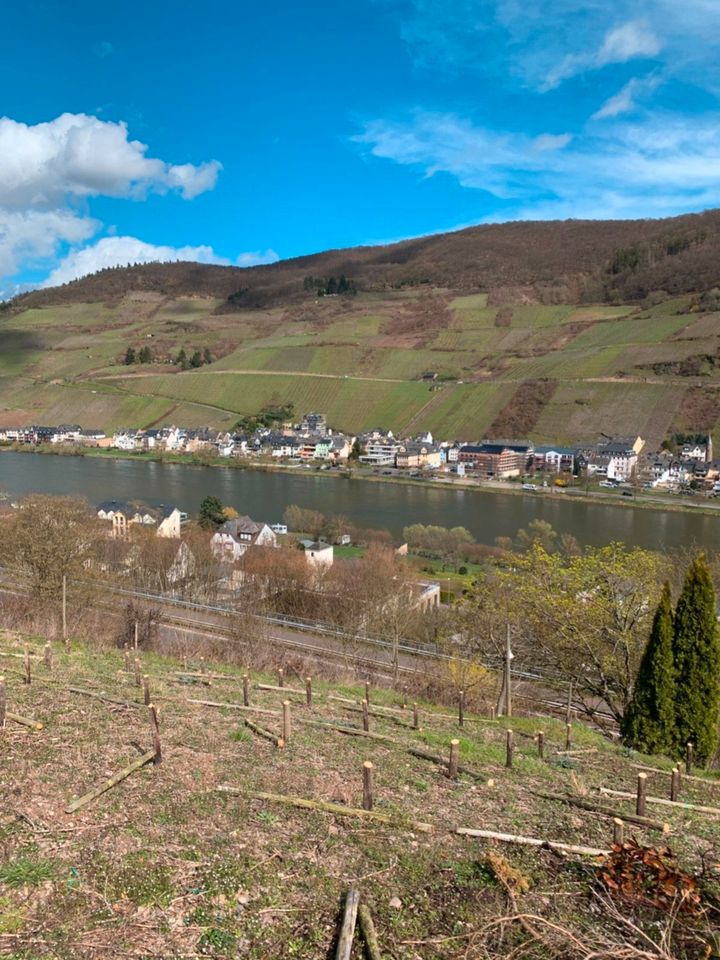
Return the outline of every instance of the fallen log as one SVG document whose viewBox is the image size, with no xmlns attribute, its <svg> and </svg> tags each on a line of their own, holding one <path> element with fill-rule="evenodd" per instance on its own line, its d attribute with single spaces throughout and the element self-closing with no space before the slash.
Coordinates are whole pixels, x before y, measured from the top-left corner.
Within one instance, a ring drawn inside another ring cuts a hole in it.
<svg viewBox="0 0 720 960">
<path fill-rule="evenodd" d="M 371 912 L 367 904 L 361 901 L 358 908 L 358 918 L 361 932 L 365 943 L 366 953 L 369 960 L 381 960 L 381 956 L 377 937 Z"/>
<path fill-rule="evenodd" d="M 182 702 L 193 704 L 213 707 L 218 708 L 226 708 L 234 710 L 251 712 L 256 714 L 276 717 L 278 712 L 268 709 L 242 705 L 231 702 L 220 702 L 186 698 Z"/>
<path fill-rule="evenodd" d="M 314 718 L 301 717 L 297 717 L 298 722 L 314 726 L 318 726 L 351 736 L 357 736 L 386 742 L 398 745 L 403 746 L 400 742 L 389 736 L 364 730 L 360 728 L 347 726 L 329 721 L 325 721 Z"/>
<path fill-rule="evenodd" d="M 436 763 L 446 768 L 448 767 L 448 759 L 444 757 L 426 752 L 412 747 L 405 747 L 406 751 L 411 755 L 428 761 Z M 457 770 L 480 781 L 485 781 L 487 776 L 466 766 L 462 765 L 458 765 Z"/>
<path fill-rule="evenodd" d="M 549 793 L 529 790 L 531 794 L 537 797 L 563 803 L 600 814 L 612 820 L 619 818 L 629 822 L 665 833 L 669 832 L 670 828 L 668 824 L 635 814 L 620 813 L 605 806 L 581 797 L 564 794 Z"/>
<path fill-rule="evenodd" d="M 402 829 L 426 833 L 434 832 L 434 827 L 430 824 L 410 820 L 404 821 L 379 812 L 344 806 L 340 804 L 322 801 L 315 801 L 297 797 L 261 792 L 255 792 L 247 794 L 242 789 L 226 785 L 220 785 L 215 789 L 219 792 L 242 796 L 248 796 L 254 799 L 270 801 L 303 809 L 316 810 L 342 816 L 371 820 Z"/>
<path fill-rule="evenodd" d="M 338 941 L 336 953 L 336 960 L 350 960 L 351 957 L 360 896 L 357 888 L 350 888 L 347 895 L 342 925 Z"/>
<path fill-rule="evenodd" d="M 252 721 L 246 718 L 244 722 L 246 727 L 252 731 L 257 735 L 269 741 L 278 748 L 284 747 L 284 739 L 274 734 L 270 731 L 256 724 Z"/>
<path fill-rule="evenodd" d="M 255 685 L 255 689 L 263 691 L 277 692 L 281 692 L 284 694 L 293 694 L 301 696 L 305 699 L 305 691 L 289 687 L 281 687 L 277 685 L 273 685 L 257 683 Z"/>
<path fill-rule="evenodd" d="M 155 758 L 155 751 L 154 749 L 143 754 L 137 759 L 100 785 L 87 793 L 68 804 L 65 809 L 65 813 L 72 813 L 83 807 L 124 780 L 137 770 L 148 764 L 153 762 Z"/>
<path fill-rule="evenodd" d="M 398 708 L 395 708 L 373 703 L 373 710 L 379 713 L 384 712 L 403 716 L 407 715 L 406 711 Z M 358 702 L 349 698 L 332 695 L 328 695 L 328 700 L 356 707 Z"/>
<path fill-rule="evenodd" d="M 144 707 L 144 704 L 136 701 L 128 700 L 123 700 L 111 697 L 81 688 L 72 686 L 67 688 L 69 692 L 89 697 L 97 700 L 103 702 L 118 706 L 122 706 L 128 708 L 137 708 Z"/>
<path fill-rule="evenodd" d="M 44 724 L 41 722 L 33 720 L 6 710 L 5 715 L 6 721 L 11 721 L 38 731 L 44 729 Z"/>
<path fill-rule="evenodd" d="M 720 779 L 716 776 L 709 775 L 704 777 L 682 773 L 682 781 L 690 781 L 704 784 L 710 786 L 720 784 Z M 670 769 L 666 769 L 635 763 L 629 765 L 636 769 L 663 775 L 670 776 L 672 771 Z"/>
<path fill-rule="evenodd" d="M 656 797 L 646 796 L 646 802 L 667 806 L 675 809 L 720 816 L 720 808 L 700 805 L 691 802 L 677 801 L 673 801 L 669 799 Z M 636 800 L 636 794 L 624 791 L 619 791 L 608 788 L 600 787 L 601 794 L 618 798 Z"/>
<path fill-rule="evenodd" d="M 368 714 L 385 720 L 391 721 L 400 726 L 412 729 L 412 724 L 405 721 L 399 717 L 377 712 L 376 708 L 368 709 Z M 363 713 L 363 707 L 346 705 L 340 708 L 350 712 L 359 713 Z"/>
<path fill-rule="evenodd" d="M 493 831 L 459 827 L 454 830 L 455 834 L 465 836 L 495 840 L 502 842 L 548 849 L 563 853 L 571 853 L 586 856 L 601 856 L 609 853 L 609 849 L 602 849 L 579 845 L 573 845 L 558 841 L 495 832 Z"/>
</svg>

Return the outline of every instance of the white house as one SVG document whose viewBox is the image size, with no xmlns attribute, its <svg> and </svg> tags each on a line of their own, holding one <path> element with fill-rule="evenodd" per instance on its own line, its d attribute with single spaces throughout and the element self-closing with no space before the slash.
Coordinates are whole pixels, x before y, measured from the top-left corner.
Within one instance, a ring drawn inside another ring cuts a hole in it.
<svg viewBox="0 0 720 960">
<path fill-rule="evenodd" d="M 318 567 L 329 567 L 333 565 L 334 559 L 334 550 L 332 545 L 327 543 L 309 540 L 302 540 L 299 545 L 304 551 L 306 560 L 311 566 Z"/>
<path fill-rule="evenodd" d="M 261 546 L 278 547 L 277 538 L 275 533 L 268 524 L 255 522 L 248 515 L 227 521 L 218 528 L 211 540 L 211 547 L 216 557 L 223 560 L 234 561 L 242 557 L 250 546 Z"/>
<path fill-rule="evenodd" d="M 181 525 L 188 520 L 188 515 L 176 507 L 163 505 L 159 507 L 151 507 L 141 503 L 132 503 L 112 500 L 101 503 L 98 507 L 97 516 L 103 520 L 109 520 L 112 524 L 112 535 L 116 537 L 124 537 L 128 535 L 130 525 L 157 526 L 156 535 L 166 538 L 181 538 Z"/>
</svg>

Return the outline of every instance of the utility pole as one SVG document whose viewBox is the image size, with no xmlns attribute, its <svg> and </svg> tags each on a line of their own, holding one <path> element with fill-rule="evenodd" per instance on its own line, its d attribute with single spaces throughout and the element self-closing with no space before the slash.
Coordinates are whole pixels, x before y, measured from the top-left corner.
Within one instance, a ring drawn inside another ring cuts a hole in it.
<svg viewBox="0 0 720 960">
<path fill-rule="evenodd" d="M 512 693 L 511 670 L 511 663 L 513 656 L 511 649 L 510 634 L 510 625 L 507 623 L 505 659 L 505 715 L 512 718 Z"/>
<path fill-rule="evenodd" d="M 63 574 L 62 583 L 62 637 L 66 647 L 68 643 L 67 620 L 67 578 L 65 574 Z"/>
</svg>

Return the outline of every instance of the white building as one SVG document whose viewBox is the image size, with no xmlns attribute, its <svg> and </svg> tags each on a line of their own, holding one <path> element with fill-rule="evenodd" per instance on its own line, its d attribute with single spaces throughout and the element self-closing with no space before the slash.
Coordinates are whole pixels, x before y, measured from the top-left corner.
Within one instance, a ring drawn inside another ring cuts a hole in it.
<svg viewBox="0 0 720 960">
<path fill-rule="evenodd" d="M 248 515 L 227 521 L 221 525 L 211 539 L 212 549 L 216 557 L 223 560 L 234 561 L 240 558 L 251 546 L 262 546 L 277 547 L 277 538 L 275 533 L 268 524 L 255 522 Z"/>
</svg>

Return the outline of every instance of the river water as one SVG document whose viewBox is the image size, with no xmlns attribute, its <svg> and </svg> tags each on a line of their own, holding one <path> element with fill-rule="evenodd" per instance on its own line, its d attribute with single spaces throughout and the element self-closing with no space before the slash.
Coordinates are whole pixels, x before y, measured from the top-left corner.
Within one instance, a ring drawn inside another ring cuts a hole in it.
<svg viewBox="0 0 720 960">
<path fill-rule="evenodd" d="M 616 540 L 651 549 L 697 546 L 715 550 L 720 534 L 720 517 L 617 506 L 571 499 L 552 499 L 536 492 L 519 495 L 498 492 L 435 488 L 421 482 L 413 484 L 378 483 L 298 472 L 263 473 L 258 471 L 129 460 L 5 452 L 0 454 L 0 490 L 17 497 L 30 493 L 85 496 L 93 505 L 107 499 L 142 500 L 152 505 L 175 504 L 193 515 L 206 495 L 214 495 L 243 514 L 271 523 L 281 521 L 286 505 L 295 504 L 330 514 L 344 514 L 359 526 L 389 529 L 398 538 L 403 527 L 415 522 L 467 527 L 480 543 L 493 544 L 497 536 L 513 536 L 535 518 L 548 521 L 558 532 L 573 534 L 581 544 L 600 545 Z"/>
</svg>

